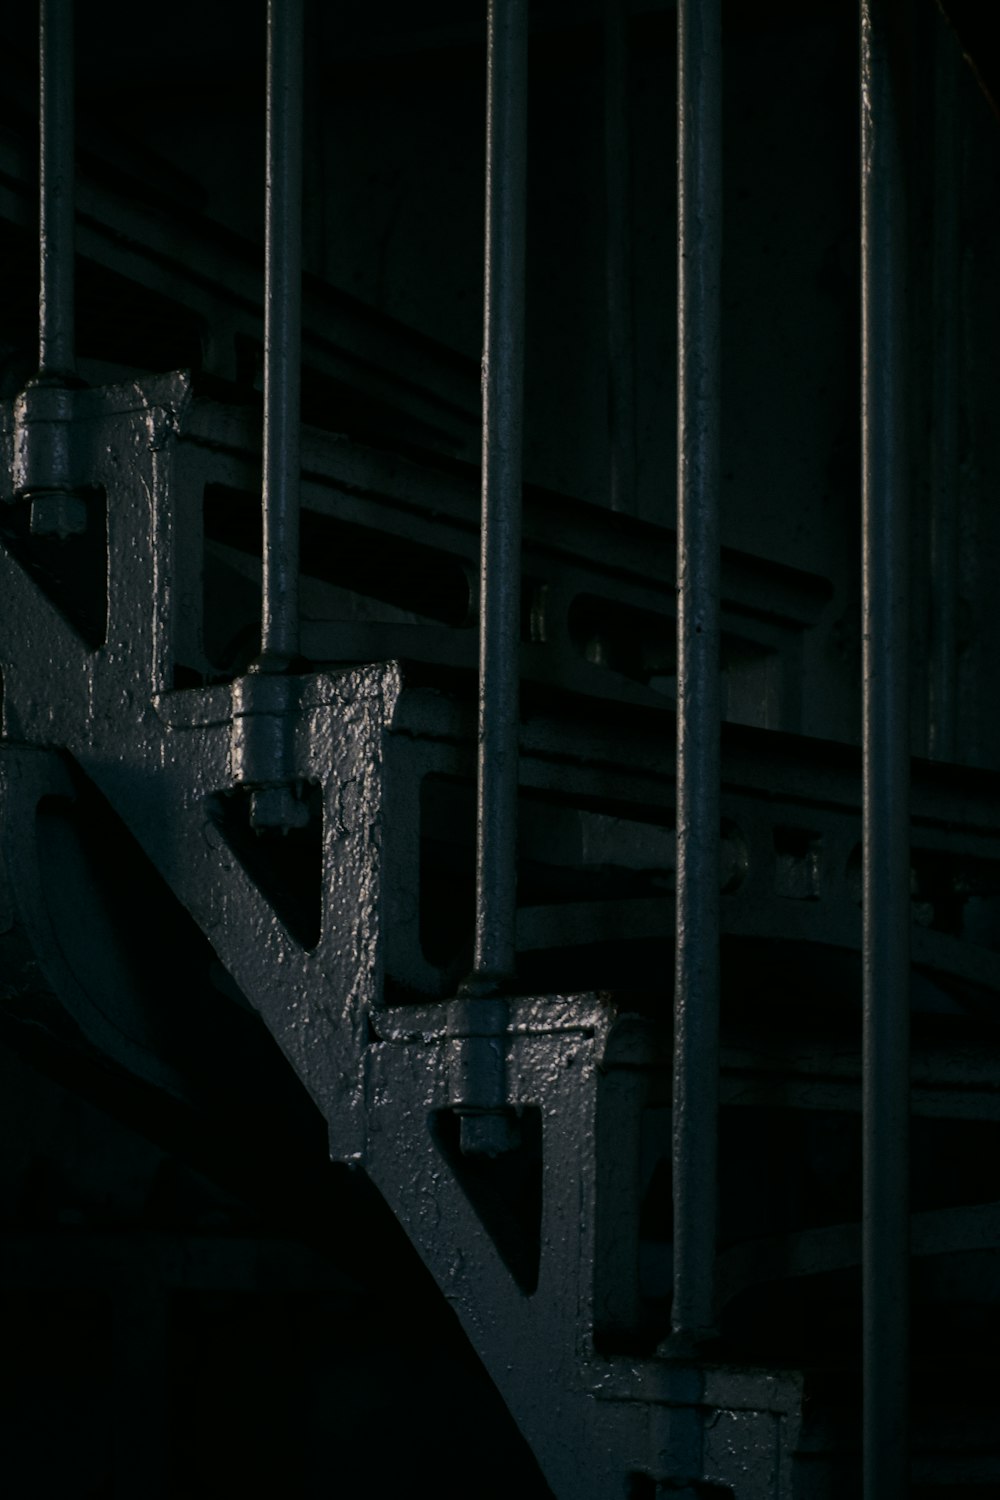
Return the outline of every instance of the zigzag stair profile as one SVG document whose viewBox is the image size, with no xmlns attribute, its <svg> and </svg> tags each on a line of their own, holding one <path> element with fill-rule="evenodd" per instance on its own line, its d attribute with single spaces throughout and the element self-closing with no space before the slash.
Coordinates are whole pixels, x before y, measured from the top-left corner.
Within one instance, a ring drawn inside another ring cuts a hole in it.
<svg viewBox="0 0 1000 1500">
<path fill-rule="evenodd" d="M 856 1414 L 815 1354 L 854 1313 L 860 1255 L 855 1164 L 860 1082 L 852 1036 L 860 940 L 857 900 L 858 770 L 854 753 L 746 724 L 727 727 L 722 893 L 725 935 L 721 1134 L 727 1209 L 718 1268 L 720 1343 L 681 1357 L 670 1348 L 670 1030 L 657 977 L 669 971 L 675 855 L 672 777 L 665 771 L 670 699 L 583 655 L 558 699 L 544 687 L 570 645 L 559 641 L 550 599 L 596 598 L 597 519 L 592 557 L 550 561 L 549 634 L 536 627 L 522 736 L 521 994 L 511 1002 L 507 1052 L 513 1149 L 493 1160 L 462 1154 L 452 1081 L 463 1021 L 452 997 L 468 960 L 474 731 L 466 613 L 432 624 L 404 569 L 379 601 L 340 577 L 306 579 L 307 641 L 322 645 L 271 701 L 248 695 L 246 670 L 208 657 L 214 589 L 231 590 L 235 639 L 247 633 L 241 525 L 216 507 L 237 505 L 256 458 L 239 419 L 196 399 L 184 375 L 81 395 L 77 442 L 107 530 L 106 630 L 85 634 L 27 539 L 8 526 L 0 552 L 3 622 L 2 838 L 7 900 L 50 986 L 87 1041 L 153 1087 L 183 1092 L 198 1050 L 198 1021 L 182 995 L 139 993 L 137 948 L 109 929 L 102 968 L 76 931 L 101 921 L 102 844 L 151 867 L 206 939 L 230 992 L 262 1019 L 327 1123 L 331 1154 L 374 1182 L 448 1300 L 559 1496 L 642 1496 L 684 1478 L 692 1494 L 790 1498 L 805 1475 L 833 1486 L 851 1460 Z M 1000 860 L 994 828 L 1000 785 L 985 772 L 944 790 L 927 772 L 915 795 L 917 1012 L 916 1148 L 932 1160 L 953 1147 L 968 1159 L 962 1210 L 946 1198 L 917 1205 L 912 1231 L 921 1294 L 940 1317 L 951 1304 L 947 1266 L 973 1265 L 996 1244 L 998 1212 L 973 1158 L 997 1132 L 995 1052 L 983 1052 L 975 1015 L 995 1003 L 996 973 L 959 913 L 933 904 L 944 872 L 962 868 L 986 891 Z M 300 826 L 291 833 L 253 829 L 244 767 L 257 735 L 286 742 Z M 352 526 L 353 485 L 385 460 L 314 435 L 306 514 Z M 952 1473 L 946 1412 L 935 1421 L 921 1472 L 935 1485 Z M 466 498 L 445 483 L 439 503 L 470 529 Z M 385 664 L 363 646 L 417 642 Z M 465 555 L 437 544 L 442 577 Z M 3 415 L 6 473 L 12 472 L 12 415 Z M 978 1083 L 963 1065 L 961 1048 L 977 1055 Z M 430 471 L 411 481 L 435 498 Z M 850 1366 L 849 1329 L 837 1356 Z"/>
</svg>

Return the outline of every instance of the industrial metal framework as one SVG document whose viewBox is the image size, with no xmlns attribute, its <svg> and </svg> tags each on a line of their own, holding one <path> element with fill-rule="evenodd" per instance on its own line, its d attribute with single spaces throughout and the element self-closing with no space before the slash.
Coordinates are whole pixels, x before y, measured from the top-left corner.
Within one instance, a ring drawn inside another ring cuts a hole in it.
<svg viewBox="0 0 1000 1500">
<path fill-rule="evenodd" d="M 106 821 L 171 895 L 214 964 L 213 1027 L 259 1016 L 326 1121 L 332 1155 L 375 1184 L 451 1305 L 557 1497 L 768 1496 L 984 1494 L 1000 1480 L 1000 1443 L 968 1420 L 953 1444 L 936 1394 L 947 1355 L 911 1352 L 910 1315 L 945 1322 L 963 1275 L 978 1319 L 995 1316 L 1000 1204 L 980 1147 L 997 1125 L 1000 910 L 1000 725 L 962 706 L 984 690 L 963 636 L 985 635 L 989 584 L 967 585 L 979 514 L 958 450 L 982 424 L 961 392 L 960 133 L 960 43 L 931 6 L 859 0 L 856 91 L 859 525 L 855 596 L 763 538 L 757 553 L 726 541 L 726 279 L 741 242 L 727 240 L 730 52 L 722 0 L 676 0 L 676 33 L 676 471 L 657 474 L 663 509 L 652 516 L 637 503 L 641 390 L 629 134 L 630 50 L 642 6 L 597 9 L 605 168 L 606 502 L 592 505 L 526 477 L 529 143 L 529 0 L 487 0 L 481 428 L 468 368 L 425 339 L 303 279 L 304 83 L 315 15 L 299 0 L 267 3 L 265 268 L 262 301 L 234 258 L 211 283 L 209 242 L 180 217 L 165 234 L 75 156 L 73 0 L 40 0 L 40 288 L 36 371 L 0 409 L 3 898 L 13 933 L 87 1045 L 144 1085 L 183 1096 L 200 1068 L 198 1005 L 142 997 L 97 930 L 92 833 Z M 76 254 L 260 348 L 260 408 L 185 370 L 82 379 L 75 349 Z M 301 421 L 303 378 L 354 392 L 367 421 Z M 30 234 L 32 170 L 11 151 L 0 165 L 0 215 Z M 914 131 L 928 77 L 933 104 L 930 206 L 921 210 Z M 832 610 L 860 612 L 842 664 L 829 651 Z M 983 1167 L 949 1193 L 953 1148 Z M 918 444 L 922 420 L 933 431 L 928 484 Z M 911 1202 L 911 1079 L 919 1126 Z"/>
</svg>

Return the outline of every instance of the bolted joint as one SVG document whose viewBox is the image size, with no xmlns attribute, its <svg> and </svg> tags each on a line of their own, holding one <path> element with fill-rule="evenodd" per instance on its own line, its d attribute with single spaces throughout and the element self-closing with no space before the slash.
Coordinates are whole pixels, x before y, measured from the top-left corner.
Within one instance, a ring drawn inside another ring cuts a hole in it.
<svg viewBox="0 0 1000 1500">
<path fill-rule="evenodd" d="M 295 761 L 295 731 L 300 702 L 300 683 L 295 677 L 253 671 L 233 681 L 231 692 L 231 721 L 230 770 L 235 783 L 251 788 L 287 785 L 298 779 Z"/>
<path fill-rule="evenodd" d="M 449 1082 L 452 1105 L 460 1121 L 460 1144 L 463 1154 L 493 1157 L 514 1149 L 519 1139 L 516 1119 L 508 1106 L 506 1079 L 506 1038 L 509 1015 L 506 999 L 495 995 L 478 998 L 463 994 L 451 1004 L 449 1015 Z"/>
<path fill-rule="evenodd" d="M 449 1041 L 449 1072 L 452 1101 L 456 1108 L 471 1111 L 493 1110 L 505 1106 L 505 1036 L 501 1034 L 454 1037 Z"/>
<path fill-rule="evenodd" d="M 72 431 L 75 391 L 67 385 L 37 381 L 29 384 L 15 401 L 14 488 L 16 497 L 23 498 L 37 492 L 71 491 L 75 488 L 72 457 Z"/>
<path fill-rule="evenodd" d="M 15 402 L 14 463 L 13 482 L 15 498 L 29 501 L 31 506 L 30 531 L 37 536 L 53 536 L 63 539 L 86 531 L 87 505 L 82 493 L 73 453 L 74 388 L 66 383 L 40 378 L 27 386 Z"/>
<path fill-rule="evenodd" d="M 251 792 L 250 821 L 256 831 L 288 831 L 306 826 L 309 816 L 305 802 L 296 794 L 303 780 L 296 759 L 296 730 L 300 704 L 300 680 L 274 673 L 252 671 L 232 683 L 232 710 L 230 752 L 230 770 L 233 781 Z"/>
</svg>

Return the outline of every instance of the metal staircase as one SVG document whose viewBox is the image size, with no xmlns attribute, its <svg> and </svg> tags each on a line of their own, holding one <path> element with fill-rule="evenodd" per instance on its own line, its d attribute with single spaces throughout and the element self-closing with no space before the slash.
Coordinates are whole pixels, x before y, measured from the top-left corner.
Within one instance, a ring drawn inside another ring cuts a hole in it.
<svg viewBox="0 0 1000 1500">
<path fill-rule="evenodd" d="M 220 367 L 82 385 L 71 348 L 0 408 L 0 671 L 0 901 L 6 924 L 90 1047 L 152 1088 L 178 1096 L 226 1055 L 225 1025 L 200 1062 L 197 1003 L 137 986 L 134 964 L 157 967 L 156 937 L 109 924 L 100 881 L 126 843 L 181 904 L 208 945 L 223 1016 L 259 1015 L 326 1122 L 332 1156 L 375 1184 L 446 1298 L 558 1496 L 642 1500 L 655 1494 L 808 1500 L 859 1491 L 861 1265 L 872 1268 L 861 1203 L 862 1128 L 881 1083 L 861 1045 L 861 1001 L 881 896 L 863 884 L 873 793 L 845 706 L 855 686 L 856 654 L 830 651 L 837 590 L 826 575 L 738 547 L 717 548 L 716 663 L 677 659 L 706 599 L 690 576 L 700 500 L 675 529 L 525 483 L 518 605 L 505 647 L 520 697 L 507 813 L 517 822 L 511 973 L 484 964 L 483 744 L 491 699 L 477 688 L 477 630 L 495 554 L 481 555 L 474 388 L 463 362 L 341 296 L 313 286 L 303 318 L 307 407 L 343 384 L 357 404 L 351 434 L 304 426 L 290 494 L 266 486 L 262 531 L 260 413 Z M 913 1495 L 984 1494 L 1000 1475 L 991 1411 L 997 1375 L 979 1359 L 978 1330 L 995 1322 L 1000 1203 L 993 1164 L 1000 1125 L 996 955 L 1000 891 L 1000 767 L 985 753 L 948 763 L 913 757 L 904 880 L 911 1057 L 899 1050 L 893 1066 L 911 1070 L 911 1203 L 905 1148 L 891 1157 L 908 1229 L 916 1320 L 912 1336 Z M 261 338 L 259 310 L 204 225 L 182 223 L 164 255 L 125 198 L 103 199 L 81 170 L 81 253 L 183 310 L 198 300 L 231 354 Z M 675 906 L 683 897 L 690 920 L 716 920 L 715 1032 L 686 1052 L 701 1013 L 669 1004 L 669 974 L 694 1007 L 701 961 L 674 951 Z M 689 771 L 711 753 L 682 737 L 707 669 L 717 685 L 721 767 L 712 802 L 678 804 L 675 742 Z M 283 505 L 294 509 L 292 649 L 280 660 L 267 641 Z M 719 1168 L 691 1206 L 685 1109 L 707 1112 Z M 11 234 L 23 223 L 27 177 L 0 138 L 0 211 Z M 676 1226 L 684 1212 L 711 1226 L 719 1216 L 692 1295 Z M 267 420 L 298 424 L 292 401 L 275 394 L 273 306 L 264 359 Z M 898 1443 L 868 1428 L 866 1476 L 905 1472 Z M 718 826 L 718 876 L 692 893 L 699 827 Z M 46 0 L 49 58 L 70 14 Z M 679 1289 L 710 1307 L 710 1320 L 680 1317 Z M 946 1391 L 950 1367 L 975 1372 L 958 1400 Z M 492 26 L 515 25 L 517 8 L 495 1 Z M 296 347 L 290 301 L 280 353 Z M 714 9 L 685 4 L 688 27 Z M 691 477 L 704 431 L 680 468 Z"/>
<path fill-rule="evenodd" d="M 453 1105 L 463 1040 L 478 1033 L 477 1001 L 440 999 L 441 973 L 421 955 L 419 929 L 421 786 L 461 780 L 472 750 L 460 703 L 425 685 L 408 689 L 396 664 L 319 670 L 288 676 L 270 701 L 243 677 L 213 687 L 174 688 L 177 643 L 192 638 L 192 587 L 200 572 L 186 508 L 205 493 L 204 472 L 225 463 L 226 415 L 198 409 L 184 376 L 80 395 L 74 424 L 75 460 L 94 503 L 87 526 L 108 518 L 107 626 L 100 646 L 89 645 L 54 602 L 59 582 L 39 583 L 12 541 L 2 560 L 9 633 L 5 645 L 4 833 L 10 900 L 54 988 L 88 1039 L 153 1083 L 165 1082 L 152 1017 L 113 1014 L 93 978 L 78 974 L 52 913 L 51 882 L 71 877 L 72 866 L 47 863 L 37 833 L 42 816 L 67 818 L 90 787 L 104 798 L 209 939 L 222 965 L 278 1041 L 329 1124 L 332 1154 L 369 1174 L 414 1241 L 533 1446 L 556 1493 L 617 1494 L 634 1475 L 703 1478 L 733 1486 L 747 1467 L 787 1478 L 796 1428 L 798 1381 L 791 1375 L 598 1354 L 594 1348 L 598 1162 L 595 1157 L 601 1076 L 613 1068 L 617 1003 L 611 992 L 547 994 L 512 1002 L 508 1051 L 514 1145 L 496 1161 L 463 1157 Z M 573 822 L 575 838 L 628 841 L 616 818 L 588 808 L 625 802 L 620 783 L 643 782 L 642 769 L 590 766 L 578 736 L 559 754 L 556 725 L 540 723 L 537 778 L 526 755 L 528 788 L 555 762 L 555 819 Z M 282 742 L 297 804 L 316 826 L 315 891 L 282 888 L 279 863 L 310 828 L 256 832 L 250 825 L 255 746 Z M 521 910 L 529 938 L 559 955 L 591 940 L 577 903 Z M 615 914 L 637 907 L 629 936 L 656 931 L 667 896 L 617 901 Z M 657 824 L 665 889 L 672 861 L 666 805 Z M 610 1136 L 616 1179 L 635 1121 Z M 187 577 L 170 538 L 184 534 L 196 578 Z M 706 1442 L 700 1418 L 715 1409 L 727 1416 Z M 14 423 L 8 411 L 5 453 L 12 473 Z M 45 691 L 39 693 L 38 660 L 48 663 Z M 396 986 L 396 1004 L 386 1004 L 385 979 Z"/>
</svg>

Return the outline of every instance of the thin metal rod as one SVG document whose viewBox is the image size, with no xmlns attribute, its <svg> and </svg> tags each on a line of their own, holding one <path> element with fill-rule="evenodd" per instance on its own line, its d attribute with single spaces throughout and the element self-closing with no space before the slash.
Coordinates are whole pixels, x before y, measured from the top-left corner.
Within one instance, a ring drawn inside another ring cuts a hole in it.
<svg viewBox="0 0 1000 1500">
<path fill-rule="evenodd" d="M 934 94 L 933 231 L 933 391 L 931 448 L 931 627 L 930 650 L 930 756 L 951 761 L 955 756 L 958 592 L 959 588 L 958 349 L 960 319 L 957 315 L 959 279 L 959 160 L 956 119 L 960 52 L 953 34 L 942 22 L 936 29 Z"/>
<path fill-rule="evenodd" d="M 721 257 L 721 0 L 679 0 L 678 11 L 678 369 L 677 867 L 673 1114 L 674 1271 L 672 1321 L 675 1338 L 707 1336 L 714 1323 L 714 1269 L 717 1211 L 717 1134 L 719 1018 L 720 769 L 719 594 L 720 385 L 719 324 Z"/>
<path fill-rule="evenodd" d="M 889 0 L 861 0 L 861 149 L 863 652 L 863 1357 L 864 1494 L 867 1500 L 901 1500 L 908 1492 L 908 1281 L 909 1235 L 908 1176 L 910 925 L 908 662 L 908 559 L 904 328 L 905 306 L 905 213 L 898 72 L 894 62 L 897 40 Z"/>
<path fill-rule="evenodd" d="M 516 865 L 518 762 L 521 516 L 527 107 L 527 0 L 490 0 L 488 16 L 488 65 L 483 400 L 476 919 L 474 969 L 479 982 L 503 989 L 513 979 L 515 965 Z"/>
<path fill-rule="evenodd" d="M 74 51 L 73 0 L 40 0 L 39 18 L 40 102 L 39 373 L 49 378 L 71 378 L 75 375 L 74 234 Z"/>
<path fill-rule="evenodd" d="M 267 31 L 266 250 L 265 254 L 262 613 L 261 667 L 276 671 L 288 666 L 299 653 L 298 571 L 299 567 L 300 399 L 301 330 L 303 15 L 303 0 L 268 0 Z"/>
<path fill-rule="evenodd" d="M 608 335 L 608 410 L 610 457 L 610 498 L 612 510 L 636 513 L 635 390 L 630 205 L 630 164 L 627 14 L 624 0 L 605 0 L 605 183 L 607 216 L 606 237 L 606 280 Z"/>
</svg>

